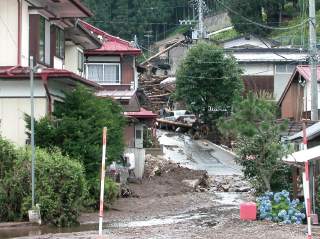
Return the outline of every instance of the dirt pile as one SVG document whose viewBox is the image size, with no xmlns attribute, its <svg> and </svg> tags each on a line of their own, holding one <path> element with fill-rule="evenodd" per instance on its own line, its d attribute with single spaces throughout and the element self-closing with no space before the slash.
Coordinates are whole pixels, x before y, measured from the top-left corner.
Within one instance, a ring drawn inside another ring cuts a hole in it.
<svg viewBox="0 0 320 239">
<path fill-rule="evenodd" d="M 195 188 L 210 188 L 210 177 L 205 170 L 194 170 L 182 167 L 178 164 L 171 160 L 168 160 L 162 156 L 155 157 L 150 155 L 146 155 L 145 167 L 144 171 L 143 178 L 134 183 L 130 183 L 127 185 L 132 192 L 132 196 L 141 197 L 167 196 L 184 194 L 185 193 L 194 191 Z"/>
</svg>

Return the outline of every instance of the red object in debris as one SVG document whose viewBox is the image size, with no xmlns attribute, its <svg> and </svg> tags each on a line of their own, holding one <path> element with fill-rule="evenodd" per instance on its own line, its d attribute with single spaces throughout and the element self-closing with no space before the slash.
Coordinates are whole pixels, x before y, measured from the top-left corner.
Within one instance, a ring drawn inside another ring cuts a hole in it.
<svg viewBox="0 0 320 239">
<path fill-rule="evenodd" d="M 255 203 L 241 203 L 240 208 L 240 219 L 249 220 L 256 220 L 256 214 L 257 208 Z"/>
<path fill-rule="evenodd" d="M 117 171 L 115 170 L 110 170 L 110 173 L 115 173 Z"/>
</svg>

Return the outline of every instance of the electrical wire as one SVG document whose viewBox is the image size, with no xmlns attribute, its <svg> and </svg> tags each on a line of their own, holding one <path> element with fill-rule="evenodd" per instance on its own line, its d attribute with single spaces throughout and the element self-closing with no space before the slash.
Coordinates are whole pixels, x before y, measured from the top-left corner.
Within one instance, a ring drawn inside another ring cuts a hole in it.
<svg viewBox="0 0 320 239">
<path fill-rule="evenodd" d="M 245 17 L 244 17 L 238 13 L 228 7 L 220 1 L 219 0 L 215 0 L 218 2 L 228 10 L 233 13 L 235 14 L 241 18 L 251 23 L 261 27 L 273 30 L 287 30 L 296 28 L 310 21 L 309 20 L 309 19 L 304 21 L 301 23 L 297 25 L 290 27 L 284 28 L 276 27 L 272 27 L 262 24 L 255 22 Z"/>
</svg>

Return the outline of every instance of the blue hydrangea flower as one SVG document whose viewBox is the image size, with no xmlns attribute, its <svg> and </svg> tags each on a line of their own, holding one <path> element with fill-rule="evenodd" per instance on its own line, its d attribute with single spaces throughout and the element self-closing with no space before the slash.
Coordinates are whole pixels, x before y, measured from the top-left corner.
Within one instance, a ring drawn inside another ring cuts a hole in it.
<svg viewBox="0 0 320 239">
<path fill-rule="evenodd" d="M 265 218 L 267 215 L 264 213 L 262 213 L 261 215 L 260 213 L 260 218 L 262 219 L 266 219 Z"/>
<path fill-rule="evenodd" d="M 297 221 L 299 219 L 297 217 L 293 216 L 291 218 L 292 221 Z"/>
</svg>

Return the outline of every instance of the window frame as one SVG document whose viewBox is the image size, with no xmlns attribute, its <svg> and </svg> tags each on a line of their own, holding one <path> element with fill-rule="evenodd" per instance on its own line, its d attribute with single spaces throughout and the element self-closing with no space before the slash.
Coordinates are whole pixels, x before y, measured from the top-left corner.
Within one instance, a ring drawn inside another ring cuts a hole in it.
<svg viewBox="0 0 320 239">
<path fill-rule="evenodd" d="M 82 51 L 78 50 L 78 70 L 81 74 L 84 70 L 84 53 Z"/>
<path fill-rule="evenodd" d="M 292 64 L 276 64 L 275 67 L 275 73 L 278 74 L 292 74 L 294 72 L 294 68 L 293 71 L 289 70 L 291 71 L 287 70 L 290 69 L 291 66 L 293 66 Z M 279 71 L 278 70 L 278 69 L 283 69 L 285 70 L 281 72 Z M 294 66 L 295 67 L 298 65 L 294 65 Z"/>
<path fill-rule="evenodd" d="M 63 59 L 65 58 L 65 31 L 61 28 L 57 26 L 55 26 L 55 56 L 59 57 Z"/>
<path fill-rule="evenodd" d="M 100 63 L 96 62 L 94 63 L 85 63 L 85 77 L 90 80 L 96 83 L 104 85 L 120 85 L 122 84 L 121 75 L 121 63 Z M 98 81 L 90 79 L 88 75 L 88 67 L 92 65 L 102 65 L 102 81 Z M 105 66 L 116 66 L 118 69 L 118 79 L 115 79 L 117 80 L 111 82 L 109 81 L 105 81 Z"/>
<path fill-rule="evenodd" d="M 43 16 L 39 15 L 39 29 L 38 27 L 39 32 L 38 45 L 39 46 L 38 51 L 38 62 L 44 64 L 45 64 L 45 53 L 46 45 L 45 38 L 46 40 L 45 33 L 45 20 L 46 20 Z M 41 40 L 44 43 L 42 44 L 41 45 Z M 43 23 L 43 24 L 40 23 L 44 22 Z M 42 50 L 41 49 L 42 47 Z M 42 52 L 42 55 L 41 53 Z M 42 59 L 44 60 L 41 60 Z"/>
</svg>

